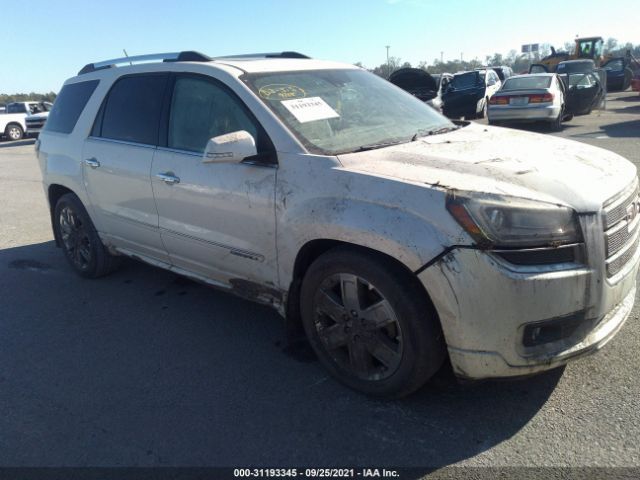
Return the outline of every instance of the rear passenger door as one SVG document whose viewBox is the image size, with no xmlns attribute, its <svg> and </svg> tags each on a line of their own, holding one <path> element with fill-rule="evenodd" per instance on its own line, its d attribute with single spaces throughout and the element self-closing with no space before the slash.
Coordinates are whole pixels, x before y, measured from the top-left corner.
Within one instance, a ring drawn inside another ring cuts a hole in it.
<svg viewBox="0 0 640 480">
<path fill-rule="evenodd" d="M 275 152 L 269 138 L 243 102 L 224 84 L 208 76 L 189 74 L 176 74 L 170 82 L 172 91 L 163 137 L 154 158 L 152 172 L 152 185 L 158 209 L 161 235 L 174 266 L 206 277 L 223 284 L 234 284 L 234 280 L 249 280 L 258 283 L 278 282 L 274 275 L 277 271 L 275 243 L 275 190 L 277 166 Z M 258 154 L 255 160 L 233 163 L 203 163 L 205 148 L 210 138 L 241 130 L 249 132 L 255 138 Z"/>
<path fill-rule="evenodd" d="M 584 114 L 588 112 L 594 107 L 601 96 L 602 89 L 596 76 L 591 73 L 576 73 L 567 75 L 568 90 L 566 103 L 567 107 L 567 113 L 578 114 Z"/>
<path fill-rule="evenodd" d="M 158 216 L 151 185 L 150 174 L 153 157 L 158 141 L 159 125 L 168 74 L 140 74 L 125 76 L 116 81 L 101 106 L 90 136 L 85 142 L 83 153 L 83 175 L 88 195 L 104 235 L 109 242 L 124 250 L 168 263 L 168 256 L 161 241 L 158 226 Z"/>
</svg>

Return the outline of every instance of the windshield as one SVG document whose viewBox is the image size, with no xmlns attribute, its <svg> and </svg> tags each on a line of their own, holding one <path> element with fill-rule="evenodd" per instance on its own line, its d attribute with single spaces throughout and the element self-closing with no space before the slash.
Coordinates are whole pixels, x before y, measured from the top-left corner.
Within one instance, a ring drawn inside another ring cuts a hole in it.
<svg viewBox="0 0 640 480">
<path fill-rule="evenodd" d="M 476 86 L 480 83 L 480 77 L 485 75 L 483 71 L 481 75 L 479 72 L 465 72 L 467 73 L 458 74 L 454 75 L 453 79 L 450 85 L 455 89 L 463 89 L 472 88 Z"/>
<path fill-rule="evenodd" d="M 517 90 L 540 89 L 545 89 L 550 87 L 552 77 L 548 76 L 530 76 L 528 77 L 514 77 L 507 79 L 502 88 L 502 90 Z"/>
<path fill-rule="evenodd" d="M 385 146 L 391 144 L 411 141 L 418 136 L 447 127 L 454 128 L 453 124 L 426 104 L 377 76 L 363 70 L 314 70 L 304 71 L 244 75 L 243 79 L 259 97 L 283 122 L 311 153 L 332 155 Z"/>
</svg>

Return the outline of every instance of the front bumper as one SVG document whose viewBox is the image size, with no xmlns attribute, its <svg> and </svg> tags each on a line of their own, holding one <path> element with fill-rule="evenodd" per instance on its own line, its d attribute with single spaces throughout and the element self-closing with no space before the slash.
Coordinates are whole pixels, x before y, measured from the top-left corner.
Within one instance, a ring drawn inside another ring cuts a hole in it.
<svg viewBox="0 0 640 480">
<path fill-rule="evenodd" d="M 488 117 L 489 121 L 509 121 L 513 122 L 524 121 L 550 121 L 557 118 L 560 113 L 561 106 L 534 106 L 522 107 L 500 106 L 489 106 L 488 113 Z"/>
<path fill-rule="evenodd" d="M 636 282 L 640 253 L 639 248 L 622 271 L 612 281 L 603 278 L 602 271 L 580 264 L 566 264 L 562 266 L 534 267 L 515 266 L 489 252 L 473 249 L 458 249 L 450 252 L 418 276 L 429 292 L 440 317 L 454 371 L 458 377 L 472 380 L 530 375 L 563 365 L 571 359 L 594 352 L 607 343 L 621 327 L 631 312 L 635 299 Z M 555 341 L 534 346 L 525 346 L 523 339 L 526 326 L 551 319 L 569 318 L 577 312 L 584 315 L 584 322 L 574 333 Z"/>
</svg>

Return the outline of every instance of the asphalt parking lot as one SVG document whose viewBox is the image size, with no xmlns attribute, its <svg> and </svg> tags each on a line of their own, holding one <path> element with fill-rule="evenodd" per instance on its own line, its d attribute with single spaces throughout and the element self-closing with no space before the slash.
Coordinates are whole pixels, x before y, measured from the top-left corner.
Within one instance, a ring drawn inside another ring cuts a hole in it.
<svg viewBox="0 0 640 480">
<path fill-rule="evenodd" d="M 640 301 L 620 333 L 600 353 L 551 372 L 525 380 L 458 386 L 443 375 L 406 400 L 385 402 L 369 399 L 335 383 L 305 349 L 287 348 L 282 319 L 272 310 L 182 279 L 171 273 L 131 261 L 108 278 L 90 281 L 77 278 L 54 245 L 32 141 L 0 142 L 0 440 L 0 466 L 398 466 L 439 467 L 449 465 L 478 466 L 640 466 L 640 354 Z M 640 96 L 633 92 L 611 94 L 605 111 L 573 119 L 558 135 L 622 153 L 640 168 Z M 542 132 L 545 127 L 527 127 Z"/>
</svg>

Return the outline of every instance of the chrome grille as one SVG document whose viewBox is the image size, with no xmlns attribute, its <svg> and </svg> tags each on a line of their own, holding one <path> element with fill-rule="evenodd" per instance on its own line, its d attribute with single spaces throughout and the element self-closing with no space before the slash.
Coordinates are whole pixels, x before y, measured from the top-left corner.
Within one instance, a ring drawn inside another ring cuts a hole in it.
<svg viewBox="0 0 640 480">
<path fill-rule="evenodd" d="M 606 254 L 607 259 L 619 251 L 627 244 L 631 241 L 637 232 L 640 225 L 640 216 L 637 216 L 635 220 L 630 224 L 625 220 L 620 222 L 613 228 L 608 231 L 605 235 Z"/>
<path fill-rule="evenodd" d="M 637 181 L 632 186 L 606 203 L 603 208 L 603 216 L 606 257 L 606 264 L 607 276 L 611 277 L 620 272 L 637 251 L 640 237 L 638 234 L 640 230 L 640 201 Z"/>
<path fill-rule="evenodd" d="M 633 256 L 637 250 L 640 239 L 637 235 L 632 244 L 618 256 L 610 261 L 607 262 L 607 276 L 611 277 L 622 270 L 622 269 L 626 264 Z"/>
</svg>

